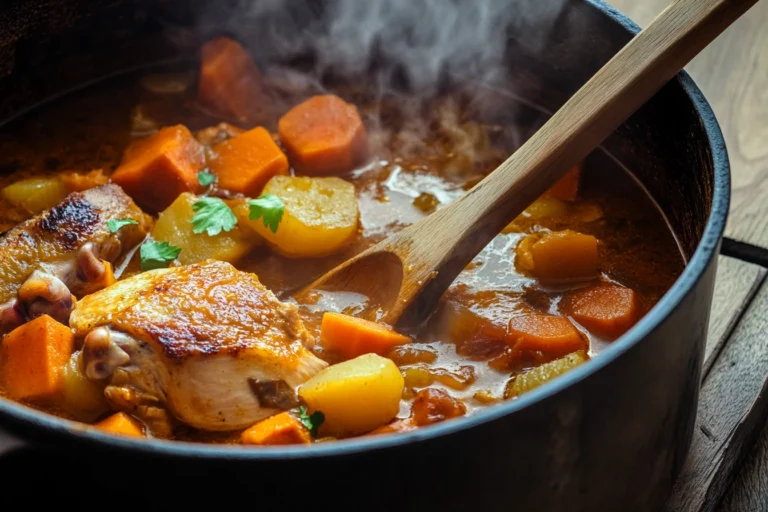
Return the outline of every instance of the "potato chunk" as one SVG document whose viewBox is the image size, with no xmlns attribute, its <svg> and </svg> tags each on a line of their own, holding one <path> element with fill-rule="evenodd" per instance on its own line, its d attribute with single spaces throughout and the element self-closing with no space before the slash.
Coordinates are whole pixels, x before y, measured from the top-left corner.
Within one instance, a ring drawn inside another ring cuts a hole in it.
<svg viewBox="0 0 768 512">
<path fill-rule="evenodd" d="M 228 232 L 222 231 L 219 235 L 211 236 L 204 233 L 196 234 L 193 231 L 192 219 L 194 215 L 193 205 L 200 197 L 190 193 L 184 193 L 179 196 L 168 208 L 161 213 L 152 231 L 152 236 L 155 240 L 167 242 L 172 245 L 182 249 L 178 259 L 184 265 L 211 259 L 229 262 L 233 262 L 239 259 L 261 241 L 260 237 L 249 230 L 244 230 L 238 226 Z"/>
<path fill-rule="evenodd" d="M 514 377 L 508 382 L 504 394 L 505 398 L 509 398 L 518 396 L 535 388 L 563 374 L 588 360 L 587 354 L 583 351 L 577 351 L 532 369 Z"/>
<path fill-rule="evenodd" d="M 311 410 L 319 410 L 325 414 L 325 421 L 320 430 L 332 435 L 344 435 L 364 433 L 386 424 L 398 414 L 400 401 L 404 387 L 404 379 L 396 365 L 390 360 L 374 354 L 368 354 L 328 367 L 303 384 L 299 389 L 299 394 Z"/>
<path fill-rule="evenodd" d="M 528 236 L 521 240 L 516 249 L 516 262 L 519 269 L 536 277 L 543 282 L 550 284 L 559 284 L 592 280 L 598 276 L 598 241 L 594 236 L 580 233 L 569 230 L 564 230 L 541 234 L 537 233 Z"/>
<path fill-rule="evenodd" d="M 266 239 L 281 254 L 293 258 L 325 256 L 337 252 L 351 242 L 357 232 L 359 215 L 354 186 L 342 179 L 334 177 L 320 178 L 275 176 L 265 186 L 263 193 L 278 196 L 284 201 L 285 209 L 282 219 L 275 234 L 261 220 L 248 220 L 248 205 L 244 202 L 234 212 L 260 235 Z"/>
<path fill-rule="evenodd" d="M 48 178 L 31 178 L 18 181 L 3 188 L 2 193 L 5 198 L 12 204 L 17 207 L 25 209 L 28 213 L 37 214 L 43 211 L 51 208 L 61 202 L 69 192 L 67 188 L 58 177 L 50 177 Z"/>
<path fill-rule="evenodd" d="M 99 417 L 109 409 L 104 396 L 104 384 L 88 379 L 85 375 L 81 365 L 81 352 L 77 351 L 72 354 L 68 363 L 63 370 L 63 386 L 60 407 L 80 421 L 92 421 Z"/>
</svg>

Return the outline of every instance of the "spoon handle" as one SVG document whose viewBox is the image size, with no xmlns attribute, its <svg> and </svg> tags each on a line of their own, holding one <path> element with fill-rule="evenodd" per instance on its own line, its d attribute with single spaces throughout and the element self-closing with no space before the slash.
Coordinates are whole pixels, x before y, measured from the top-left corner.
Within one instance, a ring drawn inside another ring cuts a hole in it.
<svg viewBox="0 0 768 512">
<path fill-rule="evenodd" d="M 727 27 L 750 8 L 758 0 L 676 0 L 625 46 L 558 110 L 543 127 L 493 172 L 462 197 L 403 231 L 409 247 L 404 263 L 430 271 L 428 282 L 424 285 L 403 283 L 399 299 L 402 306 L 393 311 L 392 320 L 403 315 L 403 323 L 412 323 L 430 311 L 437 299 L 469 261 L 509 222 L 518 215 L 571 167 L 584 158 Z"/>
</svg>

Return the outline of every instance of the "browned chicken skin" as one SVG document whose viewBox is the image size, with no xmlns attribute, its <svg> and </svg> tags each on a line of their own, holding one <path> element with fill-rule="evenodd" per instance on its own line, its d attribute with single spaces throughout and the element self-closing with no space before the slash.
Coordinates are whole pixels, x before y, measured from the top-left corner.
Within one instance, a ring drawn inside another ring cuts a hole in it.
<svg viewBox="0 0 768 512">
<path fill-rule="evenodd" d="M 87 377 L 94 379 L 110 379 L 105 394 L 114 407 L 146 418 L 146 412 L 157 417 L 158 407 L 164 406 L 181 422 L 205 430 L 233 430 L 246 427 L 293 404 L 285 395 L 286 388 L 293 393 L 297 387 L 327 365 L 308 350 L 314 341 L 304 327 L 295 305 L 282 303 L 252 274 L 239 271 L 227 263 L 209 260 L 198 264 L 146 272 L 121 281 L 101 291 L 85 297 L 77 303 L 69 321 L 77 337 L 83 340 L 83 360 Z M 279 391 L 281 396 L 265 397 L 263 392 L 270 389 Z"/>
<path fill-rule="evenodd" d="M 93 283 L 98 281 L 106 270 L 103 261 L 113 263 L 144 238 L 151 226 L 151 218 L 144 214 L 117 185 L 105 185 L 78 193 L 72 193 L 56 206 L 6 232 L 0 239 L 0 307 L 0 332 L 6 332 L 27 319 L 46 313 L 65 323 L 73 302 L 72 295 L 78 296 L 93 291 Z M 116 233 L 111 233 L 106 222 L 112 219 L 132 219 L 138 224 L 125 226 Z"/>
</svg>

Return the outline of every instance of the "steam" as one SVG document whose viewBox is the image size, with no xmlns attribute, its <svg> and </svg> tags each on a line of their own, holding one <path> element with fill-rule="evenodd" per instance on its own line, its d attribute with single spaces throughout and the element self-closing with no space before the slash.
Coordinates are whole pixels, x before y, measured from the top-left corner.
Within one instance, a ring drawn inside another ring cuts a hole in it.
<svg viewBox="0 0 768 512">
<path fill-rule="evenodd" d="M 450 82 L 469 83 L 473 103 L 480 110 L 491 112 L 499 107 L 498 97 L 488 97 L 495 84 L 503 84 L 503 94 L 526 96 L 525 86 L 516 92 L 516 84 L 523 82 L 513 75 L 517 56 L 510 48 L 522 48 L 527 55 L 545 55 L 565 12 L 565 0 L 264 0 L 258 1 L 240 0 L 233 9 L 212 1 L 211 12 L 202 14 L 197 31 L 186 44 L 224 33 L 233 37 L 246 45 L 274 89 L 279 92 L 284 104 L 277 108 L 285 110 L 305 97 L 334 89 L 334 84 L 362 84 L 374 101 L 367 103 L 375 106 L 365 112 L 374 140 L 386 145 L 396 137 L 401 143 L 400 154 L 423 149 L 436 124 L 447 124 L 451 137 L 466 138 L 456 144 L 467 151 L 470 164 L 484 157 L 477 151 L 477 133 L 467 133 L 458 102 L 449 99 L 436 107 L 432 102 Z M 516 130 L 509 135 L 512 140 L 512 150 L 531 134 Z M 381 112 L 399 111 L 399 119 L 381 119 Z M 507 98 L 505 109 L 519 108 Z"/>
<path fill-rule="evenodd" d="M 266 0 L 247 3 L 222 23 L 225 29 L 247 44 L 259 62 L 281 63 L 312 55 L 314 61 L 313 76 L 322 77 L 330 72 L 343 78 L 355 77 L 375 71 L 376 85 L 383 91 L 391 87 L 393 81 L 404 81 L 412 93 L 434 94 L 448 75 L 472 76 L 477 81 L 487 81 L 503 71 L 504 58 L 515 59 L 505 53 L 507 38 L 514 37 L 534 53 L 544 52 L 563 10 L 564 0 L 330 0 L 322 2 L 307 0 Z M 222 30 L 220 22 L 210 30 Z"/>
</svg>

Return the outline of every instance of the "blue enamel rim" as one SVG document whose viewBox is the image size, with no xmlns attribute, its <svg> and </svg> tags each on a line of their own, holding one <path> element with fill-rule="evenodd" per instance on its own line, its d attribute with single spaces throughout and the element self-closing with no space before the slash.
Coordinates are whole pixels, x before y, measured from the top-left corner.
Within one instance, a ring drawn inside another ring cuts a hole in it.
<svg viewBox="0 0 768 512">
<path fill-rule="evenodd" d="M 676 79 L 695 107 L 703 123 L 710 146 L 714 169 L 713 200 L 708 221 L 698 247 L 678 280 L 644 318 L 599 357 L 528 393 L 515 400 L 496 405 L 475 415 L 438 424 L 402 434 L 366 437 L 305 446 L 268 447 L 250 448 L 244 447 L 146 439 L 137 440 L 108 435 L 79 423 L 55 417 L 8 400 L 0 399 L 0 414 L 11 422 L 26 428 L 36 437 L 56 437 L 59 441 L 90 445 L 101 448 L 123 450 L 138 454 L 200 459 L 269 461 L 279 459 L 303 459 L 349 455 L 363 452 L 376 451 L 448 435 L 493 421 L 551 397 L 566 388 L 572 386 L 608 365 L 650 334 L 670 312 L 674 311 L 691 291 L 717 253 L 727 217 L 730 197 L 730 168 L 724 140 L 716 118 L 704 96 L 687 73 L 681 72 Z M 639 27 L 627 17 L 601 0 L 584 0 L 632 33 L 639 32 Z"/>
</svg>

